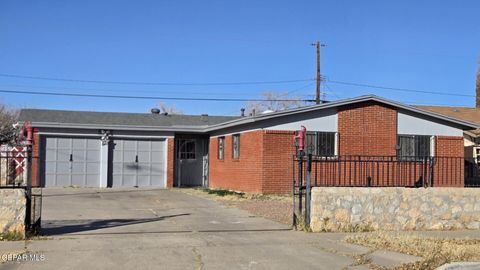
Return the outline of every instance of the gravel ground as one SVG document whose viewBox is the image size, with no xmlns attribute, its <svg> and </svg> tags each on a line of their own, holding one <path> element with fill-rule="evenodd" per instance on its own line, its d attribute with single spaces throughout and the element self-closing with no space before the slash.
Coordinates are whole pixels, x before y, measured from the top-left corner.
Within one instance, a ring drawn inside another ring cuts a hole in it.
<svg viewBox="0 0 480 270">
<path fill-rule="evenodd" d="M 260 216 L 283 224 L 290 225 L 292 224 L 292 200 L 291 196 L 272 195 L 246 194 L 242 196 L 236 195 L 229 195 L 221 196 L 214 194 L 208 194 L 205 189 L 189 189 L 183 188 L 177 190 L 193 195 L 214 200 L 239 209 L 245 210 L 256 216 Z"/>
</svg>

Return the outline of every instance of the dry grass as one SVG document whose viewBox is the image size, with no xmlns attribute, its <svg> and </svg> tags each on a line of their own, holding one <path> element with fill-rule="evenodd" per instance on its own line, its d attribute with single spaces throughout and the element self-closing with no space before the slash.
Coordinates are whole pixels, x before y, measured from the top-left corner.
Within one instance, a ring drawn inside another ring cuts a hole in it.
<svg viewBox="0 0 480 270">
<path fill-rule="evenodd" d="M 424 237 L 414 234 L 387 232 L 368 233 L 358 234 L 345 238 L 348 243 L 363 245 L 375 249 L 384 249 L 412 255 L 425 258 L 424 260 L 415 263 L 407 264 L 400 266 L 394 269 L 434 269 L 446 263 L 462 261 L 480 261 L 480 239 L 445 239 Z"/>
<path fill-rule="evenodd" d="M 8 232 L 0 233 L 0 241 L 17 241 L 24 240 L 25 238 L 23 233 L 15 231 L 11 232 Z"/>
</svg>

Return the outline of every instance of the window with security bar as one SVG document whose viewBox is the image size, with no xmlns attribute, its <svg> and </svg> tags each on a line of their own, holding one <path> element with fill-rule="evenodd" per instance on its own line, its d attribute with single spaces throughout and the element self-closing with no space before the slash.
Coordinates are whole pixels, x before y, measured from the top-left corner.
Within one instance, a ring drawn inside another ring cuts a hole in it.
<svg viewBox="0 0 480 270">
<path fill-rule="evenodd" d="M 313 132 L 309 131 L 311 132 L 307 132 L 306 139 L 306 154 L 311 154 L 315 156 L 319 156 L 330 157 L 335 156 L 336 138 L 336 132 Z"/>
<path fill-rule="evenodd" d="M 397 135 L 397 157 L 404 160 L 422 160 L 426 157 L 432 156 L 432 148 L 431 150 L 432 142 L 432 136 L 426 135 Z"/>
<path fill-rule="evenodd" d="M 223 160 L 224 158 L 224 153 L 225 141 L 225 137 L 218 137 L 218 158 L 219 160 Z"/>
<path fill-rule="evenodd" d="M 180 139 L 178 142 L 179 147 L 178 156 L 179 159 L 196 159 L 196 147 L 195 140 L 189 139 Z"/>
<path fill-rule="evenodd" d="M 235 159 L 239 159 L 240 153 L 240 134 L 236 134 L 232 136 L 232 158 Z"/>
</svg>

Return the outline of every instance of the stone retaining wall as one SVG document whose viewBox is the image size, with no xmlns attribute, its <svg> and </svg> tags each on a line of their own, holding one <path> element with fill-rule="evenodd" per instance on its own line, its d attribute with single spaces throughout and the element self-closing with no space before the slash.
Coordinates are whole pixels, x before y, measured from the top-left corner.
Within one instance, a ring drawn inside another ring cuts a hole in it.
<svg viewBox="0 0 480 270">
<path fill-rule="evenodd" d="M 462 229 L 480 229 L 480 189 L 468 188 L 362 188 L 337 187 L 320 187 L 312 189 L 311 222 L 312 231 L 353 231 L 376 230 L 439 230 Z"/>
<path fill-rule="evenodd" d="M 22 189 L 0 189 L 0 233 L 11 232 L 15 231 L 23 234 L 25 231 L 25 212 L 26 206 L 25 191 Z"/>
</svg>

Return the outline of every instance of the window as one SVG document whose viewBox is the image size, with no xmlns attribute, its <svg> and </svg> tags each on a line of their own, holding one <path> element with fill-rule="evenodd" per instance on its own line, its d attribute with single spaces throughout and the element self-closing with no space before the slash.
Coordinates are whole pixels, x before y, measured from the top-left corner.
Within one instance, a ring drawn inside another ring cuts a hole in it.
<svg viewBox="0 0 480 270">
<path fill-rule="evenodd" d="M 218 156 L 217 156 L 219 160 L 223 160 L 224 158 L 224 151 L 225 141 L 225 137 L 218 137 Z"/>
<path fill-rule="evenodd" d="M 336 132 L 307 132 L 306 149 L 305 149 L 307 154 L 311 154 L 317 156 L 335 156 L 336 152 L 335 153 L 336 141 Z"/>
<path fill-rule="evenodd" d="M 239 159 L 240 153 L 240 134 L 236 134 L 232 136 L 232 158 L 235 159 Z"/>
<path fill-rule="evenodd" d="M 432 151 L 431 150 L 431 142 L 432 136 L 424 135 L 398 135 L 397 140 L 397 156 L 406 159 L 419 160 L 424 157 L 431 156 Z"/>
<path fill-rule="evenodd" d="M 181 159 L 196 159 L 196 147 L 195 140 L 189 139 L 180 139 L 178 142 L 179 149 L 178 154 L 178 158 Z"/>
</svg>

